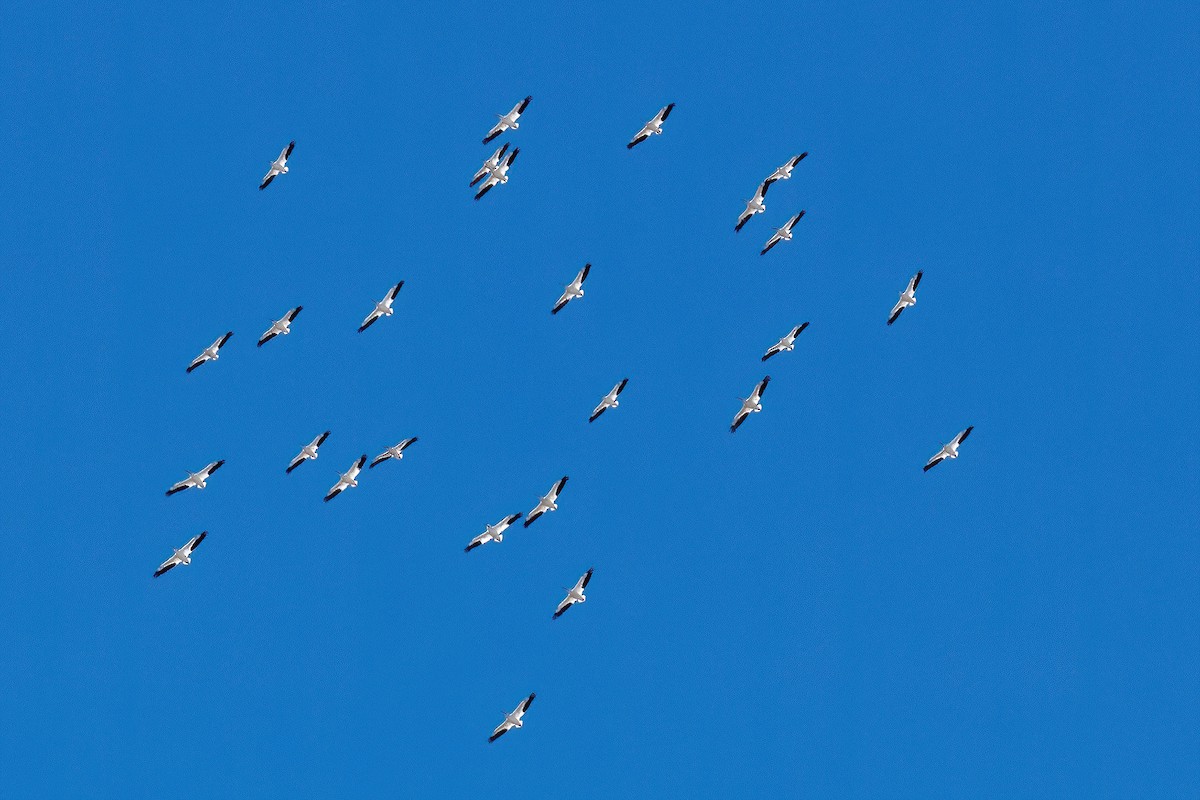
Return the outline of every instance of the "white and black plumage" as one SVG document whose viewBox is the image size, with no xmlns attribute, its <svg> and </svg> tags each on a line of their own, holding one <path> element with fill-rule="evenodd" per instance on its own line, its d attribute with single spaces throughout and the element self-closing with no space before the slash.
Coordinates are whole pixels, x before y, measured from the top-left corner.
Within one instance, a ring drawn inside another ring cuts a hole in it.
<svg viewBox="0 0 1200 800">
<path fill-rule="evenodd" d="M 552 314 L 556 314 L 572 300 L 576 298 L 582 298 L 584 295 L 583 284 L 589 273 L 591 264 L 587 262 L 570 284 L 565 285 L 564 290 L 562 294 L 552 309 Z"/>
<path fill-rule="evenodd" d="M 895 321 L 905 308 L 915 305 L 917 301 L 915 295 L 916 290 L 924 272 L 919 270 L 910 280 L 907 285 L 905 290 L 901 293 L 897 302 L 890 313 L 887 323 L 889 326 Z"/>
<path fill-rule="evenodd" d="M 473 187 L 493 170 L 498 167 L 500 163 L 504 158 L 509 146 L 509 142 L 505 142 L 490 158 L 488 158 L 474 176 L 470 184 Z"/>
<path fill-rule="evenodd" d="M 473 199 L 478 200 L 497 185 L 507 183 L 509 178 L 508 171 L 520 151 L 520 147 L 515 147 L 496 167 L 489 171 L 486 179 Z"/>
<path fill-rule="evenodd" d="M 809 322 L 805 322 L 800 325 L 795 327 L 775 344 L 771 346 L 761 358 L 761 361 L 765 362 L 777 353 L 794 350 L 796 338 L 808 327 Z"/>
<path fill-rule="evenodd" d="M 226 343 L 232 335 L 232 331 L 229 331 L 202 351 L 190 364 L 185 371 L 189 374 L 202 364 L 208 361 L 214 361 L 219 359 L 219 351 Z"/>
<path fill-rule="evenodd" d="M 676 104 L 672 102 L 663 108 L 650 120 L 645 124 L 627 145 L 627 149 L 631 149 L 652 135 L 661 135 L 663 131 L 662 126 Z"/>
<path fill-rule="evenodd" d="M 290 331 L 290 325 L 295 318 L 302 310 L 303 306 L 298 306 L 288 311 L 281 319 L 272 323 L 271 327 L 261 335 L 256 346 L 260 347 L 267 342 L 279 335 L 287 335 Z"/>
<path fill-rule="evenodd" d="M 742 400 L 741 407 L 735 416 L 730 429 L 734 433 L 751 413 L 757 413 L 762 411 L 761 398 L 770 380 L 770 376 L 765 376 L 757 385 L 750 396 Z"/>
<path fill-rule="evenodd" d="M 288 173 L 289 169 L 286 162 L 291 155 L 295 145 L 294 139 L 282 150 L 278 158 L 271 164 L 268 172 L 263 178 L 259 188 L 260 190 L 264 189 L 279 175 Z"/>
<path fill-rule="evenodd" d="M 407 448 L 417 441 L 419 437 L 412 437 L 402 441 L 396 445 L 388 448 L 374 459 L 368 468 L 371 468 L 389 459 L 402 460 L 404 451 Z"/>
<path fill-rule="evenodd" d="M 735 228 L 735 232 L 739 232 L 749 219 L 756 214 L 765 213 L 765 195 L 768 188 L 768 184 L 762 182 L 757 188 L 752 198 L 746 201 L 746 208 L 739 216 L 738 222 Z"/>
<path fill-rule="evenodd" d="M 557 500 L 564 487 L 568 480 L 568 476 L 564 476 L 553 485 L 548 493 L 540 498 L 535 508 L 526 515 L 523 526 L 527 528 L 542 515 L 547 512 L 555 511 L 558 509 Z"/>
<path fill-rule="evenodd" d="M 970 434 L 974 426 L 969 426 L 948 443 L 943 446 L 940 451 L 931 458 L 922 469 L 926 472 L 944 460 L 949 459 L 956 459 L 959 455 L 958 451 L 960 446 Z"/>
<path fill-rule="evenodd" d="M 574 587 L 568 590 L 568 594 L 559 604 L 553 615 L 554 620 L 559 617 L 574 604 L 587 602 L 584 592 L 593 574 L 593 569 L 589 568 L 585 574 L 579 578 Z"/>
<path fill-rule="evenodd" d="M 522 513 L 515 513 L 506 517 L 494 525 L 487 525 L 484 532 L 472 539 L 463 552 L 469 552 L 473 549 L 489 542 L 494 541 L 498 543 L 503 541 L 503 535 L 505 530 L 522 517 Z"/>
<path fill-rule="evenodd" d="M 790 179 L 792 171 L 800 161 L 807 157 L 808 152 L 806 151 L 790 159 L 784 164 L 776 169 L 763 183 L 769 184 L 779 180 L 786 180 Z"/>
<path fill-rule="evenodd" d="M 531 693 L 528 697 L 521 702 L 514 711 L 505 715 L 505 720 L 493 732 L 489 738 L 488 742 L 493 742 L 513 728 L 519 728 L 523 727 L 523 717 L 536 697 L 536 693 Z"/>
<path fill-rule="evenodd" d="M 603 398 L 601 402 L 593 411 L 589 419 L 589 423 L 593 421 L 610 408 L 615 408 L 619 406 L 618 397 L 625 387 L 629 378 L 624 378 Z"/>
<path fill-rule="evenodd" d="M 483 140 L 483 144 L 488 144 L 498 136 L 509 129 L 516 130 L 520 127 L 518 121 L 519 117 L 523 114 L 531 101 L 532 97 L 528 96 L 516 105 L 507 114 L 501 115 L 497 114 L 498 121 Z"/>
<path fill-rule="evenodd" d="M 340 474 L 338 480 L 331 488 L 324 498 L 324 502 L 328 502 L 348 488 L 357 487 L 358 483 L 357 478 L 366 461 L 366 455 L 364 454 L 357 460 L 347 472 Z"/>
<path fill-rule="evenodd" d="M 799 220 L 804 217 L 806 211 L 802 210 L 788 220 L 783 227 L 777 229 L 769 239 L 759 254 L 764 255 L 781 241 L 789 241 L 793 238 L 792 229 Z"/>
<path fill-rule="evenodd" d="M 358 332 L 361 333 L 372 325 L 380 318 L 386 316 L 391 316 L 394 312 L 392 305 L 404 284 L 403 279 L 391 289 L 383 299 L 376 303 L 374 308 L 359 327 Z"/>
<path fill-rule="evenodd" d="M 285 472 L 289 474 L 305 461 L 318 458 L 318 449 L 323 444 L 330 434 L 330 431 L 325 431 L 302 449 L 291 461 Z"/>
<path fill-rule="evenodd" d="M 187 478 L 175 484 L 165 492 L 169 496 L 190 488 L 202 489 L 206 488 L 207 480 L 225 463 L 224 459 L 210 463 L 201 470 L 195 473 L 189 473 Z"/>
<path fill-rule="evenodd" d="M 152 575 L 156 578 L 177 566 L 182 565 L 187 566 L 191 564 L 191 555 L 198 545 L 205 539 L 207 532 L 205 531 L 191 539 L 182 547 L 174 550 L 173 555 L 162 563 Z"/>
</svg>

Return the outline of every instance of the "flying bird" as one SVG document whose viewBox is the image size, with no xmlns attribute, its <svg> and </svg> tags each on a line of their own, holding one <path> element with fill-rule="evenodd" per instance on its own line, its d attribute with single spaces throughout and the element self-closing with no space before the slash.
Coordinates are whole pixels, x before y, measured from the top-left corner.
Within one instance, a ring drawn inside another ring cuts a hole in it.
<svg viewBox="0 0 1200 800">
<path fill-rule="evenodd" d="M 806 211 L 802 210 L 787 221 L 783 227 L 777 229 L 769 239 L 759 254 L 764 255 L 781 241 L 789 241 L 793 238 L 792 229 L 799 220 L 804 217 Z M 740 220 L 738 224 L 742 224 Z"/>
<path fill-rule="evenodd" d="M 305 461 L 318 458 L 318 449 L 323 444 L 330 434 L 330 431 L 325 431 L 302 449 L 291 461 L 285 472 L 289 474 Z"/>
<path fill-rule="evenodd" d="M 558 509 L 557 500 L 565 485 L 568 480 L 568 476 L 564 476 L 553 485 L 548 493 L 540 498 L 535 508 L 526 515 L 523 525 L 527 529 L 534 521 L 547 512 L 555 511 Z"/>
<path fill-rule="evenodd" d="M 923 275 L 923 271 L 919 270 L 910 280 L 907 285 L 905 290 L 900 294 L 899 299 L 893 308 L 887 321 L 889 327 L 898 318 L 905 308 L 915 305 L 917 301 L 915 295 L 916 289 Z"/>
<path fill-rule="evenodd" d="M 351 468 L 344 473 L 340 474 L 338 480 L 324 498 L 324 502 L 328 502 L 335 497 L 347 489 L 358 486 L 357 477 L 366 461 L 366 455 L 364 454 L 353 464 Z"/>
<path fill-rule="evenodd" d="M 800 325 L 795 327 L 775 344 L 771 346 L 760 359 L 764 362 L 776 354 L 785 351 L 792 351 L 795 346 L 795 342 L 797 338 L 808 326 L 810 322 L 805 322 Z"/>
<path fill-rule="evenodd" d="M 191 555 L 198 545 L 203 541 L 207 534 L 206 530 L 191 539 L 182 547 L 174 550 L 173 555 L 161 564 L 154 573 L 152 577 L 156 578 L 168 571 L 179 565 L 187 566 L 191 564 Z"/>
<path fill-rule="evenodd" d="M 265 189 L 278 175 L 285 174 L 289 172 L 287 161 L 291 154 L 295 145 L 294 139 L 282 150 L 278 158 L 271 164 L 268 172 L 263 178 L 259 188 L 261 190 Z"/>
<path fill-rule="evenodd" d="M 511 729 L 524 727 L 522 718 L 528 710 L 537 693 L 531 693 L 527 698 L 520 703 L 514 711 L 505 715 L 505 720 L 493 732 L 489 738 L 488 742 L 493 742 Z"/>
<path fill-rule="evenodd" d="M 768 188 L 768 184 L 762 182 L 757 188 L 752 198 L 746 201 L 746 209 L 739 216 L 738 222 L 735 228 L 735 232 L 739 232 L 749 219 L 756 214 L 765 213 L 765 195 Z"/>
<path fill-rule="evenodd" d="M 647 122 L 627 145 L 627 149 L 631 149 L 652 135 L 661 135 L 663 131 L 662 126 L 674 107 L 676 103 L 671 103 L 661 109 L 652 119 Z"/>
<path fill-rule="evenodd" d="M 792 171 L 798 163 L 808 156 L 808 152 L 806 151 L 790 159 L 784 164 L 776 169 L 764 182 L 768 185 L 778 180 L 786 180 L 790 179 Z"/>
<path fill-rule="evenodd" d="M 256 346 L 260 347 L 267 342 L 279 335 L 287 335 L 290 331 L 290 325 L 295 318 L 302 310 L 303 306 L 298 306 L 288 311 L 281 319 L 272 323 L 271 327 L 261 335 Z"/>
<path fill-rule="evenodd" d="M 201 470 L 195 473 L 188 473 L 188 478 L 174 484 L 171 488 L 167 490 L 166 495 L 170 496 L 174 494 L 190 488 L 202 489 L 206 488 L 207 482 L 211 475 L 216 471 L 225 463 L 224 459 L 209 464 Z"/>
<path fill-rule="evenodd" d="M 582 298 L 584 295 L 583 284 L 587 277 L 590 270 L 591 264 L 587 262 L 582 269 L 576 276 L 573 281 L 564 287 L 564 291 L 552 309 L 552 314 L 556 314 L 572 300 L 576 298 Z"/>
<path fill-rule="evenodd" d="M 520 147 L 516 147 L 494 168 L 489 171 L 486 179 L 473 199 L 478 200 L 494 187 L 497 185 L 507 183 L 509 179 L 508 171 L 520 151 Z"/>
<path fill-rule="evenodd" d="M 389 459 L 402 460 L 404 450 L 417 441 L 419 437 L 412 437 L 402 441 L 398 444 L 392 447 L 387 448 L 384 452 L 379 455 L 370 463 L 369 469 Z"/>
<path fill-rule="evenodd" d="M 602 414 L 609 408 L 615 408 L 619 406 L 618 397 L 625 387 L 629 378 L 624 378 L 603 398 L 601 402 L 593 411 L 589 419 L 589 423 L 592 422 Z"/>
<path fill-rule="evenodd" d="M 573 588 L 569 589 L 567 595 L 559 604 L 553 616 L 553 620 L 559 617 L 574 604 L 586 602 L 586 597 L 584 591 L 593 573 L 593 569 L 589 568 L 585 574 L 577 581 Z"/>
<path fill-rule="evenodd" d="M 531 101 L 532 97 L 528 96 L 516 105 L 507 114 L 501 115 L 497 114 L 498 121 L 483 140 L 483 144 L 488 144 L 494 139 L 502 133 L 510 129 L 515 130 L 519 129 L 520 125 L 517 121 L 524 112 Z"/>
<path fill-rule="evenodd" d="M 734 433 L 751 413 L 757 413 L 762 411 L 761 397 L 770 380 L 770 376 L 765 376 L 756 386 L 751 395 L 742 401 L 741 407 L 735 416 L 730 429 Z"/>
<path fill-rule="evenodd" d="M 948 443 L 943 446 L 940 451 L 931 458 L 922 469 L 926 472 L 944 460 L 949 459 L 956 459 L 959 455 L 958 451 L 960 446 L 973 430 L 973 426 L 969 426 Z"/>
<path fill-rule="evenodd" d="M 487 525 L 484 532 L 472 539 L 463 552 L 469 552 L 473 549 L 489 542 L 494 541 L 498 543 L 503 541 L 503 535 L 505 530 L 522 517 L 522 513 L 515 513 L 506 517 L 494 525 Z"/>
<path fill-rule="evenodd" d="M 226 343 L 232 335 L 232 331 L 226 333 L 212 344 L 203 350 L 190 364 L 186 370 L 187 373 L 190 373 L 202 364 L 208 361 L 214 361 L 219 359 L 219 351 Z"/>
<path fill-rule="evenodd" d="M 509 143 L 505 142 L 490 158 L 488 158 L 474 176 L 470 184 L 473 187 L 486 176 L 498 167 L 509 147 Z"/>
<path fill-rule="evenodd" d="M 392 305 L 404 283 L 401 279 L 387 294 L 382 300 L 375 304 L 374 308 L 359 327 L 358 332 L 360 333 L 367 329 L 379 319 L 384 316 L 391 316 L 394 312 Z"/>
</svg>

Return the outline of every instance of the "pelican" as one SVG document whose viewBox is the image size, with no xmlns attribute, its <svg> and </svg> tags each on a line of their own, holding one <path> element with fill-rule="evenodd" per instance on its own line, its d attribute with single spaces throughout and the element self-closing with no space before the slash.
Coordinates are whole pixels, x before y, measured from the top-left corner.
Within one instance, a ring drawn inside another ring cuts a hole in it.
<svg viewBox="0 0 1200 800">
<path fill-rule="evenodd" d="M 587 277 L 590 270 L 591 264 L 587 262 L 582 269 L 576 276 L 573 281 L 564 287 L 564 291 L 552 309 L 552 314 L 556 314 L 572 300 L 576 298 L 582 298 L 584 295 L 583 284 Z"/>
<path fill-rule="evenodd" d="M 225 463 L 224 459 L 210 463 L 201 470 L 195 473 L 188 473 L 188 477 L 182 481 L 175 483 L 166 493 L 167 496 L 192 488 L 203 490 L 207 486 L 207 481 L 210 477 L 216 471 Z"/>
<path fill-rule="evenodd" d="M 285 174 L 289 172 L 287 161 L 291 154 L 295 145 L 294 139 L 282 150 L 278 158 L 271 164 L 268 172 L 263 178 L 259 188 L 261 190 L 265 189 L 278 175 Z"/>
<path fill-rule="evenodd" d="M 627 149 L 631 149 L 652 135 L 661 135 L 663 131 L 662 126 L 674 107 L 676 103 L 671 103 L 661 109 L 651 120 L 647 122 L 627 145 Z"/>
<path fill-rule="evenodd" d="M 794 328 L 786 335 L 768 349 L 761 359 L 764 362 L 779 352 L 790 351 L 794 349 L 796 339 L 808 326 L 810 322 L 805 322 Z"/>
<path fill-rule="evenodd" d="M 478 200 L 495 186 L 501 184 L 507 183 L 509 178 L 508 171 L 520 151 L 520 147 L 516 147 L 508 154 L 506 158 L 490 171 L 486 179 L 473 199 Z"/>
<path fill-rule="evenodd" d="M 526 515 L 523 525 L 527 529 L 534 521 L 547 512 L 555 511 L 558 509 L 557 500 L 568 479 L 567 475 L 563 477 L 553 485 L 548 493 L 540 498 L 535 508 Z"/>
<path fill-rule="evenodd" d="M 586 602 L 586 597 L 584 591 L 593 573 L 593 569 L 589 568 L 585 574 L 577 581 L 574 587 L 568 590 L 568 594 L 559 604 L 553 616 L 553 620 L 559 617 L 574 604 Z"/>
<path fill-rule="evenodd" d="M 948 443 L 943 446 L 940 451 L 931 458 L 923 468 L 926 472 L 946 459 L 956 459 L 959 455 L 958 451 L 960 446 L 973 430 L 973 426 L 968 426 Z"/>
<path fill-rule="evenodd" d="M 317 437 L 300 451 L 291 461 L 285 472 L 289 474 L 305 461 L 318 458 L 318 449 L 323 444 L 330 434 L 330 431 L 326 431 Z"/>
<path fill-rule="evenodd" d="M 510 129 L 515 130 L 519 129 L 520 125 L 517 121 L 524 112 L 531 101 L 532 97 L 528 96 L 515 106 L 505 115 L 495 115 L 500 119 L 483 140 L 483 144 L 488 144 L 494 139 L 502 133 Z"/>
<path fill-rule="evenodd" d="M 474 176 L 470 184 L 473 187 L 493 170 L 497 168 L 507 151 L 510 144 L 506 142 L 489 158 L 485 161 L 483 165 Z"/>
<path fill-rule="evenodd" d="M 783 227 L 777 229 L 767 242 L 759 255 L 764 255 L 781 241 L 789 241 L 793 238 L 792 229 L 799 220 L 804 217 L 806 211 L 802 210 L 787 221 Z"/>
<path fill-rule="evenodd" d="M 397 445 L 388 448 L 371 462 L 369 469 L 389 459 L 402 460 L 404 450 L 418 440 L 418 437 L 412 437 L 402 441 Z"/>
<path fill-rule="evenodd" d="M 256 346 L 260 347 L 265 343 L 279 335 L 286 335 L 290 333 L 290 324 L 302 310 L 303 306 L 297 306 L 289 311 L 280 319 L 272 323 L 271 327 L 261 335 Z"/>
<path fill-rule="evenodd" d="M 923 275 L 923 271 L 919 270 L 910 280 L 905 290 L 900 294 L 899 299 L 893 308 L 887 321 L 889 326 L 895 321 L 905 308 L 915 305 L 917 301 L 915 295 L 916 289 Z"/>
<path fill-rule="evenodd" d="M 232 335 L 232 331 L 226 333 L 212 344 L 201 352 L 190 364 L 186 370 L 189 374 L 202 364 L 208 361 L 214 361 L 219 359 L 219 351 L 226 343 Z"/>
<path fill-rule="evenodd" d="M 374 308 L 359 327 L 358 332 L 360 333 L 368 328 L 381 317 L 386 316 L 391 316 L 394 312 L 392 305 L 404 283 L 401 279 L 385 296 L 382 300 L 375 304 Z"/>
<path fill-rule="evenodd" d="M 355 462 L 350 469 L 340 475 L 338 480 L 324 498 L 324 502 L 328 502 L 348 488 L 357 487 L 358 483 L 357 478 L 361 469 L 366 461 L 366 455 L 364 454 Z"/>
<path fill-rule="evenodd" d="M 750 396 L 742 401 L 741 407 L 735 416 L 730 429 L 734 433 L 751 413 L 757 413 L 762 411 L 761 397 L 770 380 L 770 376 L 765 376 L 756 386 L 754 390 Z"/>
<path fill-rule="evenodd" d="M 779 180 L 786 180 L 790 179 L 792 171 L 800 161 L 807 157 L 808 152 L 806 151 L 790 159 L 784 164 L 776 169 L 763 183 L 769 184 Z"/>
<path fill-rule="evenodd" d="M 593 411 L 589 419 L 589 423 L 592 422 L 602 414 L 609 408 L 615 408 L 619 406 L 618 397 L 625 387 L 629 378 L 624 378 L 603 398 L 601 402 Z"/>
<path fill-rule="evenodd" d="M 485 531 L 471 540 L 463 552 L 469 552 L 473 549 L 489 542 L 494 541 L 498 543 L 503 541 L 503 532 L 521 517 L 522 513 L 515 513 L 506 517 L 494 525 L 485 525 Z"/>
<path fill-rule="evenodd" d="M 749 219 L 756 214 L 765 213 L 765 195 L 768 188 L 768 184 L 764 183 L 758 186 L 752 198 L 746 201 L 746 208 L 739 216 L 738 222 L 735 228 L 735 232 L 739 232 Z"/>
<path fill-rule="evenodd" d="M 528 710 L 537 693 L 531 693 L 526 699 L 521 702 L 513 712 L 506 714 L 504 722 L 495 729 L 489 738 L 489 742 L 493 742 L 511 729 L 523 727 L 522 717 Z"/>
<path fill-rule="evenodd" d="M 173 555 L 161 564 L 154 573 L 152 577 L 156 578 L 168 571 L 179 565 L 189 566 L 191 563 L 191 555 L 198 545 L 203 541 L 207 534 L 206 530 L 191 539 L 182 547 L 174 550 Z"/>
</svg>

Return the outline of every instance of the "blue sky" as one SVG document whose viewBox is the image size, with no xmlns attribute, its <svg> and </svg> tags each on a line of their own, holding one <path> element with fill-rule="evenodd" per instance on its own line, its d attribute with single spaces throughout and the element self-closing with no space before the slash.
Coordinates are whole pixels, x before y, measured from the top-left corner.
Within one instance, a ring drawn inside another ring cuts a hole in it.
<svg viewBox="0 0 1200 800">
<path fill-rule="evenodd" d="M 247 4 L 220 13 L 201 7 L 12 5 L 0 30 L 0 319 L 6 338 L 0 396 L 6 455 L 0 463 L 0 779 L 5 797 L 471 797 L 523 789 L 530 797 L 1195 797 L 1200 791 L 1199 459 L 1200 73 L 1196 4 L 915 4 L 542 4 L 504 7 Z M 492 148 L 479 143 L 495 116 L 532 93 L 510 182 L 475 204 L 466 183 Z M 461 547 L 487 523 L 528 508 L 562 474 L 571 478 L 557 513 L 467 556 Z M 422 441 L 328 505 L 320 497 L 352 460 L 414 435 Z M 812 154 L 739 235 L 732 230 L 743 201 L 777 164 L 805 149 Z M 191 567 L 150 580 L 159 561 L 202 528 L 211 532 Z M 530 690 L 539 693 L 525 729 L 488 746 L 490 729 Z M 163 497 L 170 483 L 215 458 L 228 459 L 206 491 Z M 770 372 L 764 412 L 728 434 L 739 397 Z M 923 475 L 923 461 L 966 424 L 976 427 L 959 460 Z M 551 622 L 559 590 L 593 566 L 588 603 Z M 584 299 L 552 318 L 548 308 L 585 260 L 594 263 Z M 678 103 L 665 133 L 628 152 L 624 142 L 664 103 Z M 883 320 L 915 269 L 925 270 L 918 304 L 889 329 Z M 403 278 L 396 315 L 356 335 L 370 305 Z M 228 328 L 236 332 L 220 361 L 185 376 L 188 360 Z M 765 347 L 802 320 L 812 321 L 795 351 L 760 364 Z M 325 428 L 333 431 L 318 460 L 284 475 L 290 456 Z M 270 158 L 296 139 L 291 174 L 256 191 Z M 291 336 L 254 348 L 270 320 L 304 304 Z M 759 257 L 770 229 L 803 208 L 795 240 Z M 585 423 L 600 395 L 628 375 L 620 410 Z"/>
</svg>

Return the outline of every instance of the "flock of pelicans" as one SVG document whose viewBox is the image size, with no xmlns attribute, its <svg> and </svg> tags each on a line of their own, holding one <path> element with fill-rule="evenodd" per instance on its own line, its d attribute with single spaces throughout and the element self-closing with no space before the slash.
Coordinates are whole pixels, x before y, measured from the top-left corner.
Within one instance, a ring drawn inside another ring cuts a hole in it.
<svg viewBox="0 0 1200 800">
<path fill-rule="evenodd" d="M 514 513 L 487 527 L 464 547 L 466 552 L 492 542 L 502 543 L 505 531 L 523 517 L 525 528 L 546 513 L 558 510 L 558 500 L 568 480 L 566 475 L 555 482 L 528 514 Z M 493 188 L 509 181 L 509 170 L 520 150 L 505 143 L 489 157 L 475 174 L 469 186 L 481 185 L 474 198 L 479 200 Z M 740 232 L 752 217 L 766 212 L 765 200 L 769 187 L 775 182 L 789 179 L 795 167 L 809 154 L 804 152 L 781 165 L 759 185 L 737 220 L 734 232 Z M 743 400 L 731 423 L 730 432 L 735 432 L 751 414 L 762 412 L 762 397 L 771 379 L 769 375 L 757 383 L 750 395 Z M 533 98 L 527 97 L 501 116 L 482 141 L 486 145 L 502 134 L 520 127 L 519 121 Z M 153 574 L 155 578 L 176 567 L 190 565 L 194 552 L 208 534 L 203 531 L 174 552 Z M 393 305 L 405 282 L 399 281 L 374 306 L 357 330 L 361 333 L 382 318 L 394 314 Z M 584 297 L 583 287 L 592 265 L 588 262 L 574 277 L 550 310 L 555 316 L 574 300 Z M 203 490 L 214 473 L 225 463 L 218 459 L 169 488 L 168 496 L 190 489 Z M 358 478 L 368 459 L 363 453 L 323 496 L 326 503 L 350 488 L 358 487 Z M 589 568 L 568 591 L 552 615 L 555 620 L 575 605 L 586 602 L 585 592 L 594 571 Z M 642 126 L 626 147 L 631 149 L 655 135 L 659 135 L 675 104 L 670 102 Z M 495 728 L 488 741 L 493 741 L 513 729 L 523 727 L 523 718 L 536 696 L 532 692 Z M 974 428 L 968 425 L 924 464 L 925 472 L 945 460 L 958 458 L 960 447 Z M 257 341 L 258 348 L 279 336 L 286 336 L 303 306 L 296 306 L 270 325 Z M 891 326 L 906 308 L 916 305 L 916 292 L 923 273 L 919 270 L 909 281 L 886 320 Z M 290 474 L 306 461 L 315 459 L 331 431 L 325 431 L 301 448 L 285 469 Z M 288 162 L 295 147 L 294 140 L 284 148 L 261 180 L 260 191 L 289 171 Z M 186 368 L 188 374 L 209 361 L 216 361 L 233 334 L 229 330 L 201 352 Z M 809 323 L 805 322 L 791 329 L 761 356 L 763 363 L 779 353 L 791 351 Z M 759 254 L 764 255 L 782 241 L 791 241 L 793 228 L 806 213 L 801 209 L 773 233 Z M 605 395 L 589 416 L 589 423 L 620 404 L 618 399 L 629 380 L 625 377 Z M 419 440 L 413 436 L 385 449 L 371 461 L 368 470 L 390 460 L 402 460 L 407 449 Z"/>
</svg>

